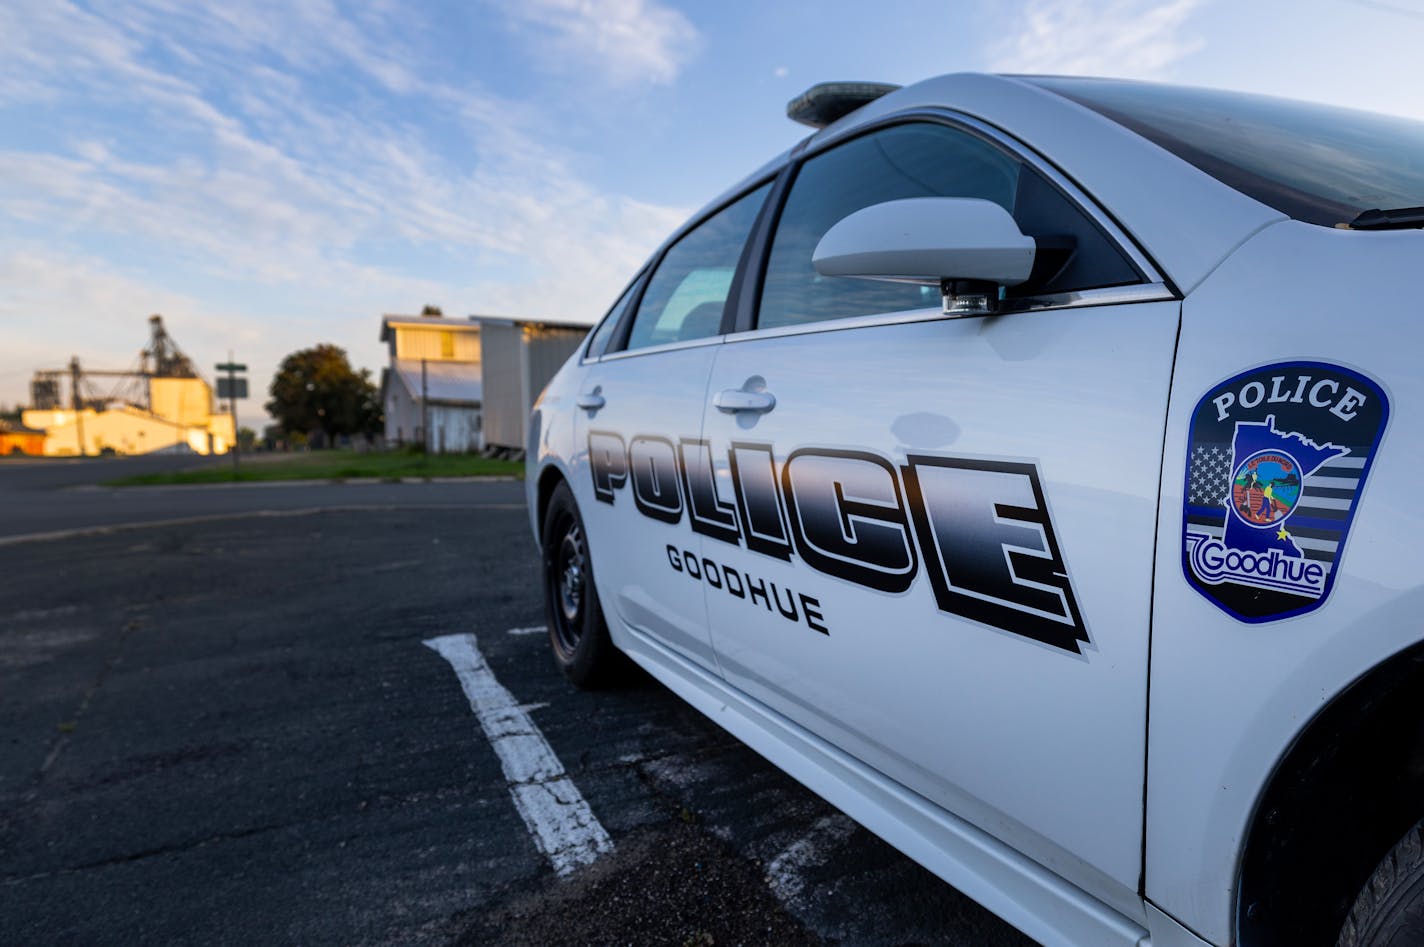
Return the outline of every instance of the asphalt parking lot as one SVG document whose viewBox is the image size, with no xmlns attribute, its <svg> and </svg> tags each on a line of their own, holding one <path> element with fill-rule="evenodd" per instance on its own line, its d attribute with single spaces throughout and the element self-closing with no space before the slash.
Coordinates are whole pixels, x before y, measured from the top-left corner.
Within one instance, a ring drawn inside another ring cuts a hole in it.
<svg viewBox="0 0 1424 947">
<path fill-rule="evenodd" d="M 549 660 L 521 485 L 501 482 L 111 490 L 82 486 L 92 475 L 49 478 L 0 469 L 0 501 L 14 513 L 0 529 L 0 935 L 4 943 L 603 944 L 1028 944 L 1021 936 L 826 805 L 645 676 L 599 694 L 572 689 Z M 519 721 L 519 746 L 542 745 L 561 806 L 571 786 L 608 844 L 572 867 L 534 829 L 499 721 Z M 438 643 L 453 641 L 480 666 L 461 674 Z M 507 702 L 491 724 L 490 695 Z"/>
</svg>

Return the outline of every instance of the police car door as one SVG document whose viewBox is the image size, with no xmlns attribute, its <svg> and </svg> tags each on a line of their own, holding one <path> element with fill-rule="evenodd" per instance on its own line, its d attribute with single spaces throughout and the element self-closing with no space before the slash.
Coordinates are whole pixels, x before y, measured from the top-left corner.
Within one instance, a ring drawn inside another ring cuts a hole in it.
<svg viewBox="0 0 1424 947">
<path fill-rule="evenodd" d="M 704 583 L 717 658 L 727 680 L 909 788 L 983 828 L 1126 910 L 1137 897 L 1140 867 L 1151 567 L 1165 404 L 1180 307 L 1139 254 L 1062 179 L 1020 158 L 994 132 L 944 120 L 886 126 L 807 158 L 792 182 L 766 257 L 762 289 L 744 302 L 748 328 L 727 336 L 713 367 L 703 428 L 727 494 L 736 498 L 737 529 L 705 545 Z M 944 318 L 938 288 L 817 276 L 810 255 L 828 227 L 871 203 L 921 196 L 985 197 L 1010 210 L 1025 233 L 1069 237 L 1077 250 L 1058 271 L 1036 277 L 1035 298 L 1008 298 L 1003 316 Z"/>
<path fill-rule="evenodd" d="M 710 460 L 700 480 L 696 442 L 715 345 L 720 337 L 724 306 L 750 232 L 769 189 L 765 185 L 725 206 L 678 238 L 659 259 L 640 294 L 634 289 L 631 308 L 606 352 L 586 370 L 579 392 L 576 443 L 587 449 L 584 475 L 576 477 L 575 491 L 586 528 L 595 577 L 607 619 L 652 636 L 705 667 L 713 667 L 702 595 L 661 580 L 669 568 L 664 550 L 668 542 L 682 542 L 684 461 L 691 455 L 693 483 L 711 480 Z"/>
</svg>

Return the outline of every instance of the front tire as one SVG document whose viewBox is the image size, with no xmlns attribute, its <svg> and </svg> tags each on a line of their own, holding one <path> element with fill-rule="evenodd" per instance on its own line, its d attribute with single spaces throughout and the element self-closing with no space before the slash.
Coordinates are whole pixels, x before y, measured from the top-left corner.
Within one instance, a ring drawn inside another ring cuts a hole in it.
<svg viewBox="0 0 1424 947">
<path fill-rule="evenodd" d="M 543 569 L 546 615 L 555 662 L 572 683 L 583 688 L 596 688 L 615 682 L 626 668 L 626 660 L 612 642 L 594 584 L 586 531 L 571 490 L 566 483 L 560 482 L 553 491 L 545 514 L 542 533 Z"/>
<path fill-rule="evenodd" d="M 1337 947 L 1407 947 L 1424 944 L 1424 820 L 1411 828 L 1385 857 L 1359 893 L 1338 938 Z"/>
</svg>

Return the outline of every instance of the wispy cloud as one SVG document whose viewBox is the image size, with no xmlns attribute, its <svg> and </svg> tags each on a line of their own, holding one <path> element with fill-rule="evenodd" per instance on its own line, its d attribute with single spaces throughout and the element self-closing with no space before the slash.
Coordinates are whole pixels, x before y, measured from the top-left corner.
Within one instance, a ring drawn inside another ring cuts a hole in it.
<svg viewBox="0 0 1424 947">
<path fill-rule="evenodd" d="M 155 288 L 150 282 L 116 271 L 101 262 L 79 256 L 24 249 L 0 255 L 0 281 L 8 288 L 0 300 L 0 322 L 9 325 L 43 320 L 48 337 L 37 339 L 23 334 L 7 335 L 7 347 L 16 346 L 28 369 L 56 368 L 72 354 L 86 356 L 92 367 L 96 349 L 107 367 L 123 367 L 136 357 L 145 340 L 144 317 L 153 312 L 180 314 L 185 345 L 253 346 L 259 343 L 262 332 L 258 326 L 235 327 L 230 320 L 232 313 L 209 309 L 202 300 L 187 294 Z M 126 318 L 102 318 L 117 311 L 129 314 Z"/>
<path fill-rule="evenodd" d="M 1204 46 L 1202 38 L 1184 27 L 1191 15 L 1203 6 L 1204 0 L 1174 0 L 1164 3 L 1147 0 L 1029 0 L 1020 12 L 1015 12 L 1013 35 L 996 50 L 993 66 L 996 71 L 1035 73 L 1100 75 L 1133 78 L 1157 78 L 1168 74 L 1171 66 Z"/>
<path fill-rule="evenodd" d="M 692 23 L 681 13 L 654 0 L 525 0 L 507 5 L 506 14 L 527 40 L 533 54 L 546 66 L 570 68 L 617 85 L 664 84 L 673 81 L 699 48 L 701 38 Z"/>
<path fill-rule="evenodd" d="M 0 132 L 0 323 L 8 351 L 0 353 L 0 401 L 20 397 L 23 382 L 11 379 L 31 358 L 40 334 L 77 340 L 96 357 L 119 361 L 142 339 L 123 343 L 109 331 L 84 333 L 84 320 L 123 325 L 123 340 L 142 330 L 142 316 L 161 310 L 173 318 L 176 335 L 192 348 L 206 341 L 256 349 L 252 357 L 256 379 L 291 347 L 332 339 L 351 347 L 366 365 L 380 359 L 373 320 L 379 312 L 442 304 L 449 314 L 476 311 L 595 318 L 656 243 L 684 217 L 684 209 L 653 206 L 625 194 L 603 192 L 578 172 L 577 157 L 560 147 L 537 109 L 452 78 L 403 47 L 398 27 L 412 16 L 399 7 L 367 7 L 355 20 L 340 13 L 327 0 L 293 0 L 275 6 L 190 5 L 176 0 L 144 0 L 98 13 L 63 0 L 12 3 L 0 8 L 0 123 L 7 111 L 53 110 L 44 135 L 28 135 L 22 147 Z M 656 9 L 651 20 L 676 33 Z M 41 313 L 68 313 L 61 325 Z"/>
<path fill-rule="evenodd" d="M 22 64 L 0 47 L 0 82 L 24 71 L 45 81 L 33 95 L 12 84 L 10 101 L 106 98 L 142 111 L 151 126 L 138 136 L 111 126 L 109 138 L 86 136 L 67 152 L 0 150 L 0 195 L 11 214 L 35 222 L 63 220 L 71 229 L 164 241 L 177 255 L 205 257 L 225 275 L 311 280 L 319 256 L 335 259 L 364 242 L 399 240 L 418 245 L 519 256 L 534 265 L 590 259 L 631 268 L 683 211 L 650 207 L 623 196 L 602 194 L 583 181 L 529 108 L 488 94 L 424 80 L 397 64 L 385 65 L 324 0 L 297 3 L 305 30 L 275 28 L 260 15 L 241 21 L 219 7 L 205 20 L 188 5 L 148 0 L 139 13 L 169 12 L 192 21 L 183 48 L 203 50 L 203 69 L 161 71 L 146 64 L 144 50 L 172 39 L 175 21 L 139 14 L 118 27 L 72 5 L 46 3 L 12 45 L 32 50 Z M 220 46 L 268 45 L 305 70 L 336 57 L 348 59 L 383 87 L 420 91 L 396 104 L 418 103 L 442 134 L 456 133 L 469 149 L 441 147 L 398 106 L 384 111 L 312 104 L 301 72 L 214 56 Z M 498 281 L 501 274 L 473 270 L 472 282 Z M 142 143 L 152 136 L 176 147 L 155 149 Z"/>
<path fill-rule="evenodd" d="M 377 351 L 374 300 L 440 302 L 450 287 L 379 270 L 336 263 L 317 283 L 299 292 L 282 291 L 284 303 L 264 312 L 241 300 L 212 293 L 189 293 L 86 253 L 5 245 L 0 246 L 0 324 L 5 327 L 6 350 L 0 362 L 0 402 L 18 400 L 31 370 L 57 368 L 74 353 L 92 368 L 123 368 L 132 364 L 146 338 L 145 316 L 155 312 L 164 314 L 174 335 L 205 372 L 231 349 L 253 366 L 254 400 L 243 413 L 260 412 L 260 394 L 279 360 L 294 349 L 329 341 L 350 349 L 361 363 L 373 365 L 369 356 Z"/>
</svg>

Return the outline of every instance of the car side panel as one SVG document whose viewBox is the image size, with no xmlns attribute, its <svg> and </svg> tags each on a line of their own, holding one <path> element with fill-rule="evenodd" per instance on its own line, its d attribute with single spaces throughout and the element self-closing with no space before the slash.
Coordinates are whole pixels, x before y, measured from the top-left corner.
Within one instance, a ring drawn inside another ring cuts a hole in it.
<svg viewBox="0 0 1424 947">
<path fill-rule="evenodd" d="M 595 410 L 574 409 L 573 488 L 587 531 L 597 589 L 611 627 L 623 623 L 650 635 L 706 669 L 716 669 L 702 598 L 666 581 L 667 559 L 664 549 L 668 536 L 678 534 L 690 515 L 683 485 L 678 482 L 678 462 L 699 435 L 707 381 L 717 345 L 711 341 L 606 357 L 584 369 L 577 394 L 598 392 L 606 406 Z M 639 485 L 653 485 L 670 506 L 658 516 L 642 512 L 651 493 Z M 607 481 L 599 465 L 606 462 L 624 465 Z"/>
<path fill-rule="evenodd" d="M 586 367 L 581 361 L 581 350 L 572 355 L 551 379 L 532 406 L 525 457 L 525 494 L 532 535 L 537 547 L 541 542 L 542 526 L 539 499 L 541 482 L 551 469 L 573 486 L 575 479 L 572 466 L 576 463 L 575 434 L 576 410 L 573 402 Z"/>
<path fill-rule="evenodd" d="M 1166 437 L 1156 562 L 1148 764 L 1146 897 L 1213 944 L 1230 943 L 1234 924 L 1234 895 L 1241 851 L 1262 788 L 1299 731 L 1353 679 L 1423 637 L 1424 585 L 1417 539 L 1424 531 L 1418 496 L 1424 442 L 1420 422 L 1424 385 L 1418 362 L 1418 293 L 1402 290 L 1418 274 L 1424 233 L 1347 233 L 1291 222 L 1270 227 L 1243 246 L 1186 299 Z M 1381 385 L 1389 402 L 1389 420 L 1355 506 L 1353 521 L 1334 563 L 1334 586 L 1319 608 L 1283 620 L 1252 623 L 1236 619 L 1187 583 L 1183 564 L 1183 505 L 1190 419 L 1199 400 L 1244 370 L 1289 361 L 1325 362 L 1364 374 Z"/>
<path fill-rule="evenodd" d="M 730 683 L 906 786 L 1029 855 L 1124 913 L 1140 912 L 1141 812 L 1152 549 L 1161 430 L 1180 304 L 1163 301 L 999 316 L 819 330 L 800 335 L 728 337 L 711 375 L 713 392 L 761 379 L 777 406 L 758 418 L 711 411 L 702 423 L 730 497 L 772 450 L 795 552 L 757 551 L 744 539 L 704 543 L 704 556 L 744 578 L 746 596 L 703 579 L 718 662 Z M 761 582 L 788 603 L 757 601 L 750 590 Z M 910 560 L 884 582 L 861 562 L 886 570 Z M 815 549 L 834 545 L 851 566 Z M 697 582 L 669 571 L 669 579 L 695 590 Z M 897 558 L 870 551 L 872 542 L 894 549 Z M 891 485 L 903 483 L 905 518 Z"/>
</svg>

